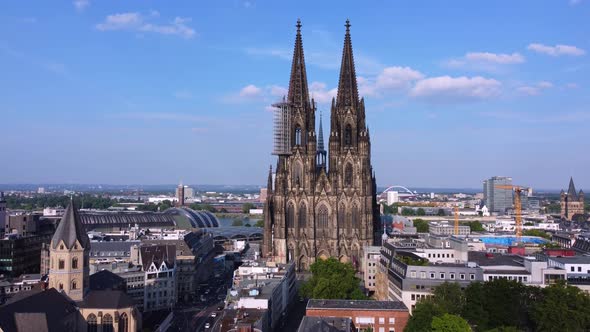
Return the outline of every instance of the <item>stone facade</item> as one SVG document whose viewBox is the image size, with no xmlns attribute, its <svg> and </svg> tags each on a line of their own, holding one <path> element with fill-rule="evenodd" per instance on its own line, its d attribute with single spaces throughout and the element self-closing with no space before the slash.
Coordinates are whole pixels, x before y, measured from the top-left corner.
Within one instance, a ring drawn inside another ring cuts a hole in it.
<svg viewBox="0 0 590 332">
<path fill-rule="evenodd" d="M 265 209 L 265 227 L 263 255 L 274 258 L 279 263 L 295 262 L 298 270 L 306 270 L 318 258 L 335 257 L 344 262 L 352 262 L 358 269 L 363 256 L 362 249 L 377 242 L 380 234 L 379 211 L 376 201 L 376 183 L 371 163 L 369 130 L 365 122 L 364 99 L 359 99 L 350 34 L 350 24 L 347 22 L 337 99 L 332 99 L 328 154 L 324 149 L 321 117 L 319 123 L 320 129 L 316 139 L 315 118 L 316 107 L 313 98 L 309 98 L 300 26 L 298 21 L 290 83 L 286 102 L 289 106 L 291 146 L 291 153 L 278 156 L 275 179 L 273 184 L 272 169 L 269 173 Z"/>
<path fill-rule="evenodd" d="M 584 215 L 584 193 L 581 189 L 579 192 L 576 192 L 575 186 L 572 178 L 570 178 L 569 188 L 567 193 L 562 190 L 560 196 L 561 214 L 561 218 L 571 221 L 575 215 Z"/>
</svg>

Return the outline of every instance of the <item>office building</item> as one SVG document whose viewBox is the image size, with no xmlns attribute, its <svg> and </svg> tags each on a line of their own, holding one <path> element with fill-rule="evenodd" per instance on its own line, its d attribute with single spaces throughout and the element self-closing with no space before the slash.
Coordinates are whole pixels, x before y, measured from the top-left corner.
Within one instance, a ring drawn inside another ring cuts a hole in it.
<svg viewBox="0 0 590 332">
<path fill-rule="evenodd" d="M 491 213 L 502 215 L 506 214 L 508 210 L 513 208 L 513 189 L 507 189 L 499 188 L 496 186 L 512 186 L 512 177 L 495 176 L 483 182 L 484 200 L 485 204 Z"/>
</svg>

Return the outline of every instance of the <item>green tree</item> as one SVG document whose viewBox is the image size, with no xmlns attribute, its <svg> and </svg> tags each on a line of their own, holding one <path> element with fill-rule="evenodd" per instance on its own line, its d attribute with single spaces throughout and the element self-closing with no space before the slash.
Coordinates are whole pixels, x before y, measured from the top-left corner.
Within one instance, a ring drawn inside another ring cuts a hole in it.
<svg viewBox="0 0 590 332">
<path fill-rule="evenodd" d="M 402 213 L 400 213 L 404 216 L 411 216 L 415 215 L 415 213 L 413 209 L 404 207 L 403 209 L 402 207 Z"/>
<path fill-rule="evenodd" d="M 150 211 L 155 212 L 158 210 L 158 206 L 156 204 L 152 203 L 147 203 L 149 204 L 139 205 L 138 205 L 136 210 L 141 211 Z"/>
<path fill-rule="evenodd" d="M 444 209 L 440 208 L 441 209 L 438 209 L 437 215 L 440 216 L 445 216 L 446 214 Z"/>
<path fill-rule="evenodd" d="M 413 309 L 412 314 L 404 330 L 406 332 L 419 332 L 430 331 L 432 327 L 432 322 L 434 317 L 445 313 L 442 310 L 435 302 L 430 299 L 426 299 L 418 302 L 415 308 Z"/>
<path fill-rule="evenodd" d="M 416 215 L 419 216 L 425 216 L 426 214 L 424 209 L 422 208 L 418 208 L 416 212 Z"/>
<path fill-rule="evenodd" d="M 459 284 L 455 282 L 451 283 L 449 282 L 445 282 L 436 287 L 434 290 L 433 300 L 444 312 L 457 315 L 461 313 L 465 302 L 465 297 L 463 292 Z"/>
<path fill-rule="evenodd" d="M 203 206 L 201 204 L 197 203 L 193 203 L 189 205 L 190 208 L 194 210 L 203 210 Z"/>
<path fill-rule="evenodd" d="M 239 219 L 234 219 L 232 223 L 232 226 L 244 226 L 244 224 L 243 220 Z"/>
<path fill-rule="evenodd" d="M 311 265 L 311 271 L 312 275 L 310 279 L 302 284 L 300 291 L 301 296 L 306 298 L 321 299 L 367 299 L 360 289 L 360 279 L 355 276 L 355 271 L 353 267 L 350 263 L 344 263 L 340 262 L 335 258 L 332 257 L 327 259 L 319 259 Z"/>
<path fill-rule="evenodd" d="M 249 214 L 249 212 L 250 210 L 255 208 L 255 205 L 251 203 L 247 202 L 242 205 L 242 212 L 245 214 Z"/>
<path fill-rule="evenodd" d="M 481 232 L 485 231 L 482 224 L 477 220 L 473 221 L 468 223 L 468 224 L 470 228 L 471 232 Z"/>
<path fill-rule="evenodd" d="M 429 226 L 428 222 L 422 219 L 418 218 L 417 218 L 413 220 L 413 226 L 417 228 L 417 232 L 421 233 L 425 233 L 429 232 Z"/>
<path fill-rule="evenodd" d="M 468 287 L 465 289 L 464 294 L 465 299 L 464 306 L 462 310 L 462 316 L 466 319 L 473 325 L 477 327 L 477 330 L 481 331 L 487 328 L 489 319 L 487 310 L 486 308 L 484 283 L 475 282 L 477 283 L 470 283 Z"/>
<path fill-rule="evenodd" d="M 257 220 L 255 224 L 255 227 L 264 227 L 264 220 Z"/>
<path fill-rule="evenodd" d="M 533 320 L 536 324 L 536 331 L 590 331 L 590 297 L 580 289 L 576 287 L 563 284 L 556 284 L 542 289 L 540 299 L 534 303 L 532 311 Z"/>
<path fill-rule="evenodd" d="M 498 327 L 490 330 L 485 331 L 488 332 L 520 332 L 520 330 L 515 327 L 511 326 L 506 326 L 508 327 L 503 326 L 502 327 Z"/>
<path fill-rule="evenodd" d="M 431 327 L 433 332 L 467 332 L 472 331 L 467 321 L 459 316 L 449 314 L 445 314 L 441 316 L 435 316 L 432 320 Z"/>
<path fill-rule="evenodd" d="M 158 204 L 159 211 L 164 211 L 172 207 L 173 206 L 171 201 L 169 200 L 163 200 L 162 202 Z"/>
<path fill-rule="evenodd" d="M 545 231 L 535 229 L 531 229 L 529 230 L 525 230 L 523 231 L 523 235 L 528 236 L 534 236 L 541 237 L 547 239 L 551 239 L 551 235 L 545 232 Z"/>
</svg>

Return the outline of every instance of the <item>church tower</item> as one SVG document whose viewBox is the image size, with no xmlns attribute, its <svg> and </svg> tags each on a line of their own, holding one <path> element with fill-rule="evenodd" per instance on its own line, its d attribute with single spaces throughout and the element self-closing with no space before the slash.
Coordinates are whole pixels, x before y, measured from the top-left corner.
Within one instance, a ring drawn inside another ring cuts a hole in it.
<svg viewBox="0 0 590 332">
<path fill-rule="evenodd" d="M 359 99 L 350 32 L 350 24 L 347 20 L 337 97 L 332 101 L 328 147 L 328 151 L 324 150 L 323 129 L 321 115 L 319 121 L 319 132 L 316 136 L 316 104 L 309 96 L 301 32 L 301 23 L 298 19 L 288 95 L 280 104 L 281 118 L 287 118 L 279 128 L 279 137 L 289 137 L 286 146 L 278 155 L 274 185 L 271 171 L 268 178 L 268 195 L 265 204 L 265 224 L 263 254 L 281 263 L 295 262 L 299 270 L 307 270 L 316 259 L 335 257 L 344 262 L 350 262 L 359 268 L 363 247 L 378 242 L 380 233 L 379 212 L 376 202 L 376 187 L 370 159 L 370 137 L 365 122 L 364 99 Z"/>
<path fill-rule="evenodd" d="M 49 286 L 63 292 L 74 301 L 82 301 L 87 289 L 89 286 L 89 259 L 90 241 L 84 228 L 73 200 L 71 200 L 55 232 L 50 244 L 50 257 Z"/>
</svg>

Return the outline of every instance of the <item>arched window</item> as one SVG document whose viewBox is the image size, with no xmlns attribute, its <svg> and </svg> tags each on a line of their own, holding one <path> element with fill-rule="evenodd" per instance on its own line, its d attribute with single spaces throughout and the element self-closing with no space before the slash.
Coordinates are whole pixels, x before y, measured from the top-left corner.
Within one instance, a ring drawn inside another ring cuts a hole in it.
<svg viewBox="0 0 590 332">
<path fill-rule="evenodd" d="M 78 259 L 77 257 L 73 257 L 72 260 L 72 269 L 77 269 L 78 267 Z"/>
<path fill-rule="evenodd" d="M 352 129 L 350 125 L 346 125 L 345 129 L 344 138 L 344 145 L 347 146 L 351 146 L 352 144 Z"/>
<path fill-rule="evenodd" d="M 358 229 L 360 220 L 359 211 L 357 204 L 353 204 L 352 209 L 352 227 L 356 229 L 357 227 Z"/>
<path fill-rule="evenodd" d="M 119 317 L 118 330 L 118 332 L 128 332 L 128 317 L 126 313 L 122 313 Z"/>
<path fill-rule="evenodd" d="M 298 219 L 299 228 L 304 228 L 306 227 L 307 209 L 304 203 L 302 203 L 299 208 L 299 212 Z"/>
<path fill-rule="evenodd" d="M 302 143 L 302 135 L 301 128 L 298 124 L 295 128 L 295 144 L 296 146 L 300 146 Z"/>
<path fill-rule="evenodd" d="M 112 332 L 114 331 L 113 324 L 113 319 L 111 315 L 109 314 L 105 314 L 102 319 L 102 325 L 101 323 L 102 331 L 103 332 Z"/>
<path fill-rule="evenodd" d="M 302 176 L 302 166 L 300 162 L 295 162 L 293 163 L 292 172 L 292 186 L 301 185 L 303 179 Z"/>
<path fill-rule="evenodd" d="M 60 291 L 64 289 L 63 284 L 64 283 L 59 283 L 58 289 L 60 290 Z"/>
<path fill-rule="evenodd" d="M 345 217 L 346 215 L 346 208 L 344 204 L 345 203 L 340 203 L 338 208 L 337 221 L 339 227 L 345 227 L 346 223 Z"/>
<path fill-rule="evenodd" d="M 78 289 L 77 281 L 75 280 L 73 280 L 71 284 L 71 289 L 74 290 Z"/>
<path fill-rule="evenodd" d="M 294 227 L 295 212 L 295 208 L 293 203 L 291 201 L 288 205 L 287 210 L 287 227 Z"/>
<path fill-rule="evenodd" d="M 93 314 L 89 314 L 91 315 L 88 315 L 86 320 L 88 325 L 87 332 L 97 332 L 97 317 Z"/>
<path fill-rule="evenodd" d="M 63 270 L 65 267 L 65 260 L 61 259 L 59 259 L 58 264 L 58 268 L 59 270 Z"/>
<path fill-rule="evenodd" d="M 351 187 L 353 182 L 353 169 L 351 164 L 349 163 L 347 163 L 345 167 L 345 176 L 344 180 L 346 188 L 347 187 Z"/>
<path fill-rule="evenodd" d="M 326 206 L 325 205 L 321 205 L 318 209 L 317 218 L 318 223 L 317 221 L 318 228 L 327 228 L 328 226 L 328 210 Z"/>
<path fill-rule="evenodd" d="M 64 245 L 62 245 L 64 244 L 60 245 L 60 250 L 63 250 L 64 249 Z"/>
</svg>

